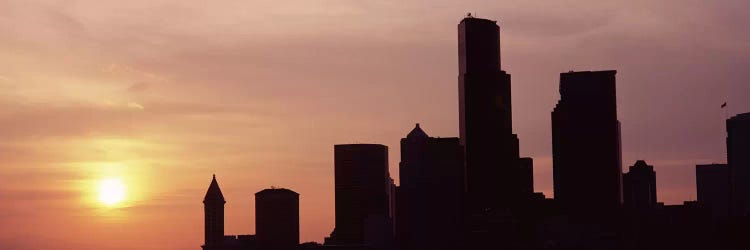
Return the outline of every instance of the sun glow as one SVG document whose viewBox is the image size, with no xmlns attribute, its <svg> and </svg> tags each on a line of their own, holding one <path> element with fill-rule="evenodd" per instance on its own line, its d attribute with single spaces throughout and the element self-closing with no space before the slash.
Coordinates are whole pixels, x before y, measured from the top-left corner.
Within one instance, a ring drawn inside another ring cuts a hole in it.
<svg viewBox="0 0 750 250">
<path fill-rule="evenodd" d="M 125 199 L 126 190 L 125 186 L 121 180 L 116 178 L 107 178 L 109 179 L 104 179 L 99 182 L 98 193 L 99 191 L 99 201 L 104 204 L 108 206 L 113 206 L 121 202 Z"/>
</svg>

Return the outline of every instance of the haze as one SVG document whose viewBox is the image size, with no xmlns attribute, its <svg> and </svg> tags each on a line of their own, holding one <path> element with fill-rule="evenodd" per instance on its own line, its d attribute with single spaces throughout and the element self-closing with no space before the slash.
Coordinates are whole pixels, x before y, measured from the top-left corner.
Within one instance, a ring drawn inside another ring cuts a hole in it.
<svg viewBox="0 0 750 250">
<path fill-rule="evenodd" d="M 622 126 L 624 170 L 639 158 L 656 167 L 659 200 L 671 205 L 695 198 L 695 164 L 725 162 L 725 117 L 750 110 L 750 42 L 750 3 L 743 1 L 539 1 L 361 1 L 327 0 L 186 2 L 167 0 L 95 1 L 0 1 L 0 228 L 0 249 L 198 249 L 202 241 L 202 198 L 214 172 L 227 199 L 226 234 L 253 234 L 253 193 L 271 186 L 291 188 L 301 194 L 301 241 L 321 241 L 333 228 L 333 143 L 381 143 L 390 146 L 391 175 L 397 179 L 399 155 L 398 142 L 418 121 L 430 136 L 458 137 L 457 64 L 456 26 L 465 13 L 500 21 L 503 69 L 512 75 L 514 128 L 521 141 L 521 155 L 535 157 L 535 189 L 552 197 L 550 113 L 558 99 L 559 73 L 568 71 L 617 69 L 618 113 Z M 120 206 L 110 207 L 97 203 L 96 184 L 105 178 L 119 178 L 127 188 L 127 196 Z"/>
</svg>

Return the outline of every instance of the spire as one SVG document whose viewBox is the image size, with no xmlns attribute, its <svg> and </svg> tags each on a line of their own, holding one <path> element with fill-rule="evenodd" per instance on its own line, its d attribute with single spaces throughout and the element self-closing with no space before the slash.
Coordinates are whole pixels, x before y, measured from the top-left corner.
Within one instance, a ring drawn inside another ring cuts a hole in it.
<svg viewBox="0 0 750 250">
<path fill-rule="evenodd" d="M 418 123 L 416 123 L 416 125 L 414 129 L 408 134 L 406 138 L 428 138 L 429 136 L 420 128 L 420 124 Z"/>
<path fill-rule="evenodd" d="M 218 184 L 215 174 L 214 173 L 212 181 L 204 198 L 204 203 L 207 201 L 216 201 L 225 202 L 225 200 Z"/>
</svg>

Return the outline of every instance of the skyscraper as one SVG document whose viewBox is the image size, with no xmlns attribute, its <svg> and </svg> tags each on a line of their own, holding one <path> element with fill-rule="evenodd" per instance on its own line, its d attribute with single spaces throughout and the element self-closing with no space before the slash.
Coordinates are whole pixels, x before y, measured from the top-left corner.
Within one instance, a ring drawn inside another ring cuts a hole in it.
<svg viewBox="0 0 750 250">
<path fill-rule="evenodd" d="M 349 144 L 345 145 L 334 145 L 335 157 L 335 229 L 325 243 L 329 245 L 359 245 L 378 249 L 392 243 L 393 233 L 393 223 L 390 215 L 390 199 L 388 195 L 392 187 L 389 182 L 388 159 L 388 150 L 386 146 L 377 144 Z"/>
<path fill-rule="evenodd" d="M 519 155 L 519 144 L 517 136 L 512 132 L 512 119 L 510 75 L 501 70 L 499 28 L 495 21 L 470 17 L 462 19 L 458 27 L 459 75 L 459 115 L 460 141 L 465 151 L 467 190 L 474 210 L 512 206 L 521 195 L 522 185 L 519 181 L 518 159 Z"/>
<path fill-rule="evenodd" d="M 750 215 L 750 113 L 743 113 L 735 116 L 727 120 L 726 124 L 727 128 L 727 154 L 728 162 L 731 178 L 731 195 L 735 210 L 734 214 L 743 216 Z"/>
<path fill-rule="evenodd" d="M 465 173 L 463 151 L 458 138 L 436 138 L 430 137 L 417 125 L 405 138 L 401 138 L 401 161 L 399 167 L 400 185 L 398 195 L 399 202 L 396 210 L 398 214 L 397 227 L 397 235 L 401 250 L 428 249 L 436 250 L 443 249 L 461 249 L 460 239 L 462 224 L 462 207 L 465 189 Z"/>
<path fill-rule="evenodd" d="M 617 115 L 615 71 L 593 71 L 560 73 L 560 100 L 552 112 L 553 161 L 554 198 L 564 207 L 574 211 L 587 210 L 606 211 L 606 208 L 615 208 L 622 203 L 620 125 Z"/>
<path fill-rule="evenodd" d="M 224 206 L 226 202 L 220 189 L 215 176 L 214 175 L 203 201 L 204 205 L 204 223 L 205 239 L 203 247 L 202 245 L 203 250 L 223 250 L 224 228 Z"/>
<path fill-rule="evenodd" d="M 644 160 L 638 160 L 634 165 L 629 168 L 629 172 L 623 175 L 623 183 L 624 203 L 628 208 L 643 209 L 647 209 L 654 208 L 657 204 L 656 175 L 652 165 L 648 165 Z"/>
<path fill-rule="evenodd" d="M 725 218 L 728 216 L 730 209 L 730 171 L 727 164 L 705 164 L 696 166 L 696 182 L 698 203 L 703 207 L 708 208 L 714 218 Z"/>
<path fill-rule="evenodd" d="M 273 188 L 260 191 L 255 194 L 256 218 L 256 235 L 263 249 L 268 250 L 292 250 L 296 249 L 299 243 L 299 194 L 289 189 L 277 188 Z"/>
</svg>

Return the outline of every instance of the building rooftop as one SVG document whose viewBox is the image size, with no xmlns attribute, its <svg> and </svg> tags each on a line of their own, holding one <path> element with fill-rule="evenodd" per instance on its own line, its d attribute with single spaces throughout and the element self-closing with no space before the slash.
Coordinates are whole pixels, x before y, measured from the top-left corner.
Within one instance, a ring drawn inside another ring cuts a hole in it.
<svg viewBox="0 0 750 250">
<path fill-rule="evenodd" d="M 213 175 L 213 178 L 211 183 L 204 198 L 204 202 L 209 201 L 218 201 L 225 202 L 225 200 L 217 181 L 215 175 Z"/>
</svg>

